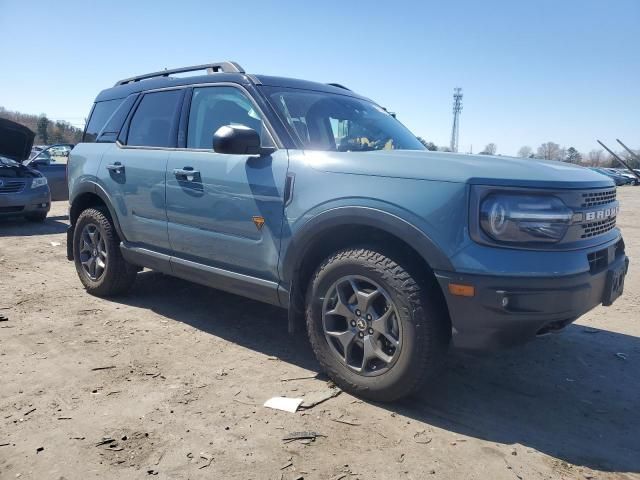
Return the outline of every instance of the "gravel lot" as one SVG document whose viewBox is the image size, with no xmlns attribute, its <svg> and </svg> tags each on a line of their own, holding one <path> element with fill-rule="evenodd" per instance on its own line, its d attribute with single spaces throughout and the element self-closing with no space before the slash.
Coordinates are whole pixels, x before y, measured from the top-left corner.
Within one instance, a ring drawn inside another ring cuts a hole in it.
<svg viewBox="0 0 640 480">
<path fill-rule="evenodd" d="M 37 225 L 19 220 L 0 222 L 0 315 L 7 319 L 0 322 L 0 478 L 48 479 L 127 478 L 306 479 L 539 479 L 640 478 L 640 265 L 632 259 L 640 254 L 640 188 L 619 188 L 622 211 L 619 221 L 632 262 L 625 295 L 610 308 L 598 307 L 561 334 L 542 338 L 524 347 L 476 357 L 451 352 L 447 371 L 428 391 L 391 406 L 367 403 L 344 393 L 314 407 L 294 414 L 265 409 L 262 402 L 274 395 L 301 396 L 329 389 L 326 379 L 316 375 L 317 366 L 304 335 L 288 337 L 285 311 L 152 272 L 141 273 L 131 294 L 111 301 L 91 297 L 83 291 L 72 264 L 65 259 L 66 202 L 55 203 L 47 223 Z M 323 434 L 313 441 L 282 441 L 289 433 L 311 431 Z"/>
</svg>

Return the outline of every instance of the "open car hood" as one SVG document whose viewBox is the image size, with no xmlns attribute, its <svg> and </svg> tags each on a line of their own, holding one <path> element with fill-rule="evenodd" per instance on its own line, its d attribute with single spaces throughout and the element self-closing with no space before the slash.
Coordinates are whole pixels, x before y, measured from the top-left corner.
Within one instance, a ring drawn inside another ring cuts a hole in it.
<svg viewBox="0 0 640 480">
<path fill-rule="evenodd" d="M 29 128 L 17 123 L 6 119 L 0 118 L 0 155 L 16 161 L 21 162 L 29 158 L 35 135 Z"/>
</svg>

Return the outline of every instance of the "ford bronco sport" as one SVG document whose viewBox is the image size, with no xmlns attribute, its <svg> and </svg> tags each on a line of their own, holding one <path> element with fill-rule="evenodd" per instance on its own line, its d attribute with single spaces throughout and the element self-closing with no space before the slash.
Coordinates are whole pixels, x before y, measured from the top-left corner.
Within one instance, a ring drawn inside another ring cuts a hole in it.
<svg viewBox="0 0 640 480">
<path fill-rule="evenodd" d="M 123 80 L 97 95 L 82 142 L 71 153 L 69 164 L 70 218 L 68 253 L 87 292 L 103 297 L 127 292 L 140 269 L 144 267 L 289 309 L 290 331 L 304 315 L 311 345 L 321 366 L 340 387 L 370 399 L 389 401 L 410 394 L 436 373 L 451 342 L 465 348 L 482 349 L 519 344 L 541 334 L 559 330 L 599 304 L 609 305 L 622 293 L 628 261 L 616 220 L 618 206 L 614 182 L 592 171 L 564 163 L 427 151 L 415 136 L 381 106 L 340 85 L 248 74 L 233 61 L 156 72 Z M 205 75 L 172 76 L 206 69 Z"/>
</svg>

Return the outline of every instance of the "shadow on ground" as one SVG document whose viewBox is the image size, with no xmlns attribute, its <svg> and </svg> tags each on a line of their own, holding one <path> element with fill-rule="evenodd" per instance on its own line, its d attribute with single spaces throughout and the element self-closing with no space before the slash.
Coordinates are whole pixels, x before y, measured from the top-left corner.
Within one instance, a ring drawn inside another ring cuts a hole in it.
<svg viewBox="0 0 640 480">
<path fill-rule="evenodd" d="M 32 222 L 20 217 L 0 218 L 0 237 L 19 236 L 29 236 L 42 235 L 57 234 L 66 232 L 68 225 L 68 215 L 62 215 L 58 216 L 50 216 L 43 222 Z"/>
<path fill-rule="evenodd" d="M 382 407 L 430 425 L 492 442 L 523 445 L 569 463 L 605 471 L 640 472 L 640 384 L 639 380 L 640 338 L 572 325 L 562 334 L 539 339 L 523 347 L 483 356 L 470 356 L 457 352 L 451 352 L 446 371 L 430 388 L 409 399 Z M 280 309 L 155 273 L 144 272 L 139 275 L 133 293 L 116 301 L 152 310 L 171 319 L 179 321 L 226 340 L 311 370 L 317 370 L 318 366 L 303 333 L 294 339 L 287 336 L 286 312 Z M 495 455 L 503 455 L 496 448 Z"/>
</svg>

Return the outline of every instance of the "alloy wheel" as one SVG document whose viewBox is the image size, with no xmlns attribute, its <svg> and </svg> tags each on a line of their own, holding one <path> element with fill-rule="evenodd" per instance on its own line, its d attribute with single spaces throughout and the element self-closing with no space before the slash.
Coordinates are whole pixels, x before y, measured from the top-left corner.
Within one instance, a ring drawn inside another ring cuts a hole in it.
<svg viewBox="0 0 640 480">
<path fill-rule="evenodd" d="M 396 361 L 400 353 L 402 345 L 402 327 L 398 317 L 398 311 L 389 294 L 377 283 L 363 276 L 346 276 L 335 282 L 330 288 L 323 302 L 322 319 L 325 337 L 335 356 L 351 370 L 361 375 L 368 376 L 378 375 L 390 369 Z"/>
<path fill-rule="evenodd" d="M 98 226 L 89 222 L 83 229 L 80 238 L 80 246 L 79 250 L 80 258 L 80 262 L 84 271 L 91 279 L 95 281 L 100 279 L 104 272 L 107 264 L 107 251 L 105 241 Z"/>
</svg>

